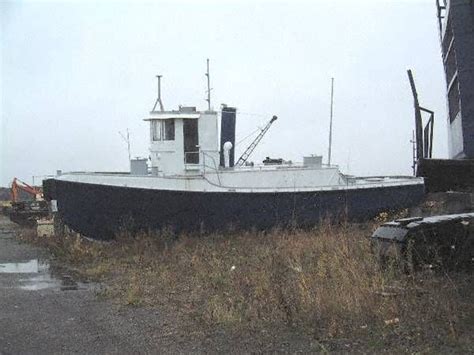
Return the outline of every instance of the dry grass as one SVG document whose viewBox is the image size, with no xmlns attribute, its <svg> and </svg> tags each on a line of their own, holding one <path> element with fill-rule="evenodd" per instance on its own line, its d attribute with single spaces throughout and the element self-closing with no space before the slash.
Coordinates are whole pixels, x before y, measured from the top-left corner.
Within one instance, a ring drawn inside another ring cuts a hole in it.
<svg viewBox="0 0 474 355">
<path fill-rule="evenodd" d="M 36 240 L 51 249 L 56 256 L 77 268 L 85 278 L 104 281 L 108 285 L 107 296 L 129 305 L 171 305 L 182 314 L 186 314 L 207 325 L 226 325 L 249 328 L 272 324 L 294 326 L 313 333 L 319 338 L 350 337 L 369 337 L 376 347 L 380 339 L 402 335 L 405 343 L 465 341 L 465 328 L 473 325 L 472 302 L 464 303 L 459 291 L 473 280 L 471 275 L 437 275 L 430 271 L 410 275 L 400 274 L 394 269 L 381 269 L 372 255 L 368 238 L 374 225 L 350 225 L 334 226 L 326 224 L 311 231 L 291 230 L 275 230 L 268 232 L 237 232 L 223 235 L 193 236 L 183 235 L 176 237 L 168 233 L 135 236 L 121 235 L 115 243 L 94 243 L 75 236 Z"/>
</svg>

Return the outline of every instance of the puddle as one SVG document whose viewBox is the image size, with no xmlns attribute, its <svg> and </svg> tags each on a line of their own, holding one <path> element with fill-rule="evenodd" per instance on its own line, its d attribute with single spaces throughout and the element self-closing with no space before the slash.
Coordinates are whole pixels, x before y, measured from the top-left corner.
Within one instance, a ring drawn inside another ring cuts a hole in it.
<svg viewBox="0 0 474 355">
<path fill-rule="evenodd" d="M 29 290 L 33 291 L 46 289 L 51 288 L 60 288 L 61 284 L 60 280 L 53 278 L 48 274 L 43 274 L 25 279 L 19 279 L 20 284 L 22 284 L 18 287 L 25 290 Z"/>
<path fill-rule="evenodd" d="M 13 263 L 0 263 L 0 273 L 38 273 L 44 271 L 48 269 L 48 265 L 40 262 L 36 259 L 25 262 Z"/>
<path fill-rule="evenodd" d="M 24 290 L 35 291 L 47 289 L 57 289 L 62 291 L 66 291 L 83 290 L 88 288 L 88 285 L 83 283 L 79 283 L 75 281 L 69 276 L 65 275 L 60 279 L 55 278 L 48 274 L 40 275 L 25 279 L 21 279 L 19 288 Z"/>
<path fill-rule="evenodd" d="M 90 288 L 92 286 L 86 283 L 76 282 L 70 275 L 64 274 L 57 274 L 52 271 L 48 263 L 41 262 L 37 259 L 33 259 L 25 262 L 9 263 L 0 263 L 0 274 L 4 273 L 13 274 L 31 274 L 31 276 L 22 278 L 18 280 L 18 288 L 30 291 L 35 291 L 47 289 L 55 289 L 63 291 L 81 290 Z"/>
</svg>

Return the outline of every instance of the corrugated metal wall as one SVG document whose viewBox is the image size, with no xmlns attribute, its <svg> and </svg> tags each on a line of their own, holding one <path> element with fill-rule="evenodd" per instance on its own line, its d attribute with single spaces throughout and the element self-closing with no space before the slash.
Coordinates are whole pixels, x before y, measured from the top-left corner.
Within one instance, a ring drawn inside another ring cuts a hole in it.
<svg viewBox="0 0 474 355">
<path fill-rule="evenodd" d="M 474 158 L 474 0 L 451 0 L 448 4 L 448 17 L 442 43 L 444 63 L 447 83 L 450 131 L 450 141 L 454 142 L 450 153 L 452 158 Z"/>
</svg>

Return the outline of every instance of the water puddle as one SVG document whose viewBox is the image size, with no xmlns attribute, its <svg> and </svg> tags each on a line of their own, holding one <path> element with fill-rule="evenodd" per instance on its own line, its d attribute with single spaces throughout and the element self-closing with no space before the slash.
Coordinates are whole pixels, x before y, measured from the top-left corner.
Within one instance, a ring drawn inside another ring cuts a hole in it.
<svg viewBox="0 0 474 355">
<path fill-rule="evenodd" d="M 33 291 L 48 289 L 54 289 L 63 291 L 82 290 L 90 288 L 90 284 L 75 281 L 72 276 L 63 273 L 55 272 L 51 269 L 49 264 L 38 260 L 37 258 L 23 262 L 7 263 L 0 263 L 0 274 L 25 274 L 25 277 L 19 278 L 17 287 L 24 290 Z"/>
<path fill-rule="evenodd" d="M 63 275 L 61 279 L 55 278 L 48 274 L 40 275 L 25 279 L 21 279 L 19 288 L 25 290 L 34 291 L 48 289 L 57 289 L 63 291 L 70 291 L 87 289 L 87 284 L 75 282 L 71 277 L 67 275 Z"/>
<path fill-rule="evenodd" d="M 61 284 L 60 280 L 53 278 L 48 274 L 42 274 L 40 275 L 34 276 L 30 278 L 21 279 L 19 280 L 20 284 L 19 288 L 32 291 L 41 290 L 51 288 L 60 288 Z"/>
<path fill-rule="evenodd" d="M 40 263 L 37 259 L 33 259 L 26 262 L 10 263 L 0 263 L 0 273 L 38 273 L 47 269 L 48 269 L 48 264 Z"/>
</svg>

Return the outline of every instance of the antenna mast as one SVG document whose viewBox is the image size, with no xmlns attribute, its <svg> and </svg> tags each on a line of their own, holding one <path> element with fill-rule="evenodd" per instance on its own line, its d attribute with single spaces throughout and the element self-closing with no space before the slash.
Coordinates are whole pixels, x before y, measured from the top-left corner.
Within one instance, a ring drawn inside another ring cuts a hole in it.
<svg viewBox="0 0 474 355">
<path fill-rule="evenodd" d="M 328 158 L 328 165 L 331 165 L 332 142 L 332 132 L 333 118 L 333 114 L 334 94 L 334 78 L 331 78 L 331 97 L 330 116 L 330 120 L 329 135 L 329 139 Z"/>
<path fill-rule="evenodd" d="M 211 90 L 212 90 L 210 86 L 210 74 L 209 63 L 209 59 L 207 59 L 207 71 L 205 74 L 207 78 L 207 97 L 206 101 L 208 102 L 208 109 L 210 112 L 211 108 Z"/>
<path fill-rule="evenodd" d="M 126 132 L 126 136 L 121 132 L 120 131 L 118 132 L 124 141 L 127 143 L 128 155 L 129 162 L 131 161 L 131 157 L 130 140 L 129 129 L 127 128 Z"/>
<path fill-rule="evenodd" d="M 158 104 L 160 105 L 160 110 L 163 111 L 164 111 L 163 102 L 162 104 L 161 95 L 161 81 L 162 75 L 156 75 L 156 76 L 158 80 L 158 96 L 152 111 L 156 111 L 155 110 Z"/>
</svg>

